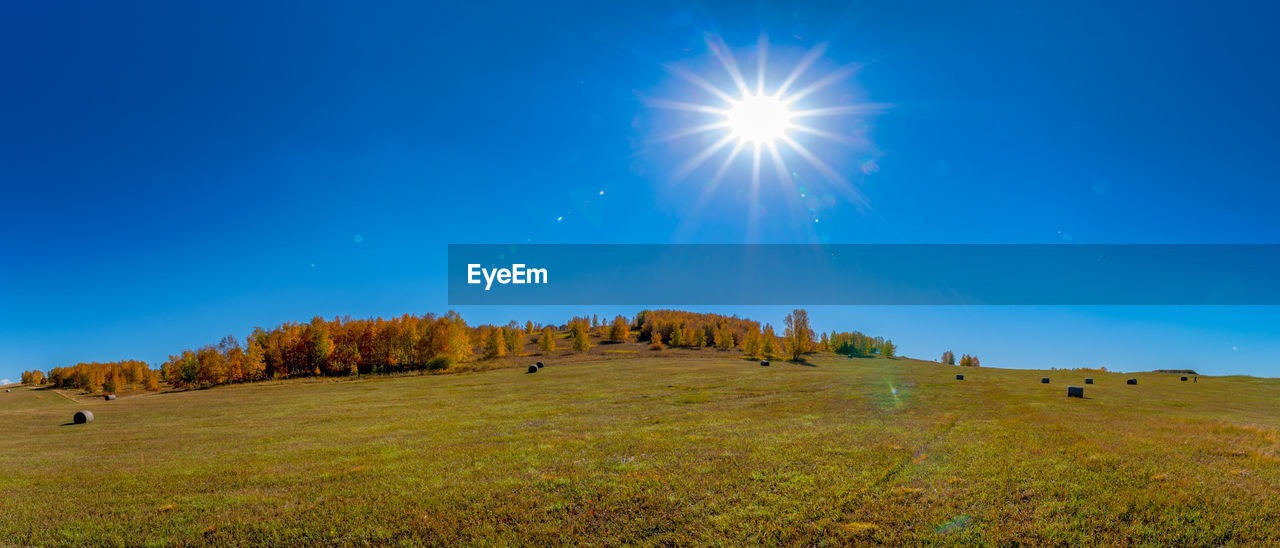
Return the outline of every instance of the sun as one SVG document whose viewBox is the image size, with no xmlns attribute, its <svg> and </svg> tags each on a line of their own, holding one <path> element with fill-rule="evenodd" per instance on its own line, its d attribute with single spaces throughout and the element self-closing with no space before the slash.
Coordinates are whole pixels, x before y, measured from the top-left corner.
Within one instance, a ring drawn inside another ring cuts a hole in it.
<svg viewBox="0 0 1280 548">
<path fill-rule="evenodd" d="M 732 102 L 725 114 L 725 121 L 732 135 L 738 139 L 758 145 L 771 144 L 785 137 L 792 124 L 792 114 L 788 105 L 777 97 L 764 95 L 749 95 L 740 100 Z"/>
<path fill-rule="evenodd" d="M 771 164 L 779 182 L 802 197 L 805 189 L 796 187 L 794 171 L 787 165 L 788 157 L 808 163 L 840 194 L 850 201 L 865 203 L 865 199 L 851 181 L 831 166 L 805 144 L 806 139 L 816 138 L 848 145 L 861 145 L 853 123 L 841 121 L 850 115 L 863 115 L 889 108 L 884 104 L 842 102 L 835 105 L 800 105 L 821 100 L 817 92 L 842 80 L 856 72 L 861 65 L 850 64 L 800 84 L 805 73 L 825 52 L 826 44 L 817 45 L 797 60 L 783 79 L 770 82 L 767 76 L 768 37 L 761 36 L 756 51 L 755 75 L 744 75 L 728 46 L 717 37 L 707 36 L 708 47 L 728 74 L 732 88 L 723 89 L 702 76 L 671 63 L 665 66 L 670 72 L 706 92 L 706 100 L 698 102 L 646 97 L 646 103 L 652 107 L 678 110 L 695 114 L 687 119 L 693 124 L 656 136 L 655 141 L 681 140 L 719 133 L 719 138 L 704 139 L 705 146 L 695 151 L 672 173 L 675 181 L 683 180 L 717 156 L 722 158 L 705 184 L 699 203 L 705 203 L 738 158 L 746 157 L 751 167 L 749 183 L 752 201 L 757 194 L 764 164 Z M 827 124 L 814 124 L 827 119 Z"/>
</svg>

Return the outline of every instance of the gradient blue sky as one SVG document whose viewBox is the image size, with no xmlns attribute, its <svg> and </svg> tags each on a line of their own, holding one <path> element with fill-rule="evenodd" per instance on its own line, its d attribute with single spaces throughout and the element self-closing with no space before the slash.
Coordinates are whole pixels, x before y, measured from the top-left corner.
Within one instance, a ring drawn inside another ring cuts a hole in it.
<svg viewBox="0 0 1280 548">
<path fill-rule="evenodd" d="M 1278 144 L 1280 80 L 1275 6 L 1229 2 L 1192 6 L 1139 3 L 764 3 L 403 4 L 295 3 L 34 2 L 0 5 L 0 55 L 4 69 L 0 114 L 0 378 L 15 379 L 21 369 L 131 358 L 160 362 L 167 354 L 263 326 L 320 315 L 386 316 L 446 310 L 444 259 L 447 243 L 839 242 L 843 243 L 1280 243 Z M 853 329 L 892 337 L 906 355 L 934 358 L 945 349 L 981 355 L 984 365 L 1011 367 L 1195 368 L 1205 372 L 1280 376 L 1280 309 L 1273 307 L 809 307 L 818 329 Z M 866 196 L 866 205 L 853 205 L 792 158 L 808 197 L 795 201 L 797 190 L 764 181 L 755 209 L 746 193 L 747 166 L 735 164 L 722 184 L 708 191 L 706 171 L 676 182 L 671 175 L 705 140 L 654 142 L 654 136 L 685 121 L 646 98 L 699 98 L 698 91 L 663 67 L 671 63 L 724 83 L 705 40 L 717 36 L 745 61 L 764 32 L 781 71 L 818 43 L 830 44 L 811 77 L 856 62 L 860 70 L 814 97 L 814 105 L 873 102 L 891 105 L 871 115 L 824 120 L 824 128 L 856 138 L 857 145 L 811 145 Z M 471 322 L 557 321 L 578 313 L 635 313 L 632 308 L 544 309 L 475 307 L 459 309 Z M 715 308 L 778 323 L 786 311 L 773 306 Z"/>
</svg>

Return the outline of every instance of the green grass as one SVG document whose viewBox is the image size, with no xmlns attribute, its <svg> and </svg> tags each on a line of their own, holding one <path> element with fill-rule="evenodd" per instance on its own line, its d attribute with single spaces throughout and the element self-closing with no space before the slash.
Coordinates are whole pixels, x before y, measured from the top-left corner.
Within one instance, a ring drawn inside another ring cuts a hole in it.
<svg viewBox="0 0 1280 548">
<path fill-rule="evenodd" d="M 1280 545 L 1280 382 L 1240 377 L 1180 382 L 1177 376 L 969 369 L 905 360 L 820 358 L 811 366 L 775 362 L 768 369 L 740 359 L 702 355 L 555 363 L 533 375 L 512 368 L 453 375 L 275 382 L 75 403 L 50 391 L 0 392 L 0 543 L 96 545 L 269 544 L 827 544 L 871 543 L 920 544 Z M 1065 398 L 1065 389 L 1089 375 L 1085 400 Z M 98 416 L 92 424 L 63 426 L 80 407 Z"/>
</svg>

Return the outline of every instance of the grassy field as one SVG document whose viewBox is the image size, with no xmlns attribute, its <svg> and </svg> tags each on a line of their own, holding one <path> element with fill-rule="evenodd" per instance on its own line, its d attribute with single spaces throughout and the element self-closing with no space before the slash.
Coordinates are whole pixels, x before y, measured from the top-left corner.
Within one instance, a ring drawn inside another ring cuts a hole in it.
<svg viewBox="0 0 1280 548">
<path fill-rule="evenodd" d="M 679 355 L 553 363 L 536 375 L 513 369 L 442 375 L 274 382 L 78 403 L 54 391 L 20 388 L 0 395 L 0 543 L 109 545 L 230 544 L 831 544 L 868 543 L 921 544 L 1280 545 L 1280 381 L 1221 377 L 1181 383 L 1176 376 L 972 369 L 908 360 L 817 358 L 809 365 L 776 362 L 769 368 L 709 351 Z M 1066 386 L 1094 376 L 1083 400 L 1065 398 Z M 97 414 L 89 425 L 67 425 L 76 409 Z"/>
</svg>

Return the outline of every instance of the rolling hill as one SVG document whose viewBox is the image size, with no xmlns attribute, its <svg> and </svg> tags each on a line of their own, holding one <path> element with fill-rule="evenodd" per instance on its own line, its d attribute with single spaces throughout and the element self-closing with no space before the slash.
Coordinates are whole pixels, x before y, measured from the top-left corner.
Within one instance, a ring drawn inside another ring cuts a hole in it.
<svg viewBox="0 0 1280 548">
<path fill-rule="evenodd" d="M 775 361 L 769 368 L 713 350 L 553 362 L 535 375 L 514 367 L 458 374 L 274 381 L 179 392 L 141 393 L 114 401 L 74 400 L 50 389 L 16 388 L 0 395 L 0 538 L 16 544 L 577 544 L 679 544 L 1012 543 L 1129 545 L 1280 544 L 1280 380 L 1205 376 L 1192 384 L 1173 376 L 962 368 L 906 359 L 852 359 L 824 354 L 807 365 Z M 1066 385 L 1081 385 L 1084 376 L 1096 378 L 1083 399 L 1065 398 Z M 92 409 L 97 420 L 86 425 L 68 425 L 76 409 Z"/>
</svg>

